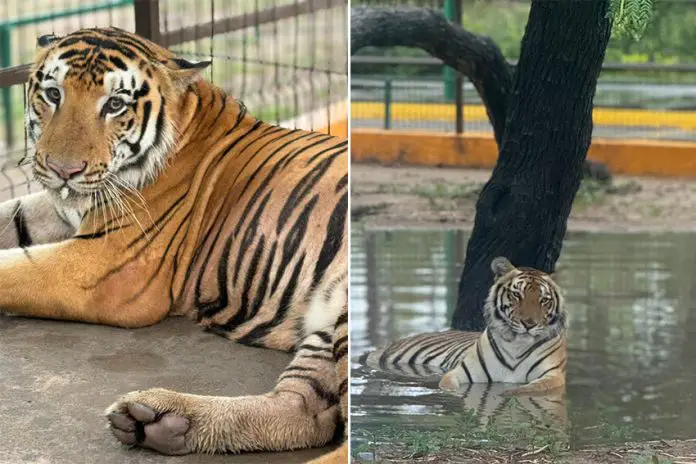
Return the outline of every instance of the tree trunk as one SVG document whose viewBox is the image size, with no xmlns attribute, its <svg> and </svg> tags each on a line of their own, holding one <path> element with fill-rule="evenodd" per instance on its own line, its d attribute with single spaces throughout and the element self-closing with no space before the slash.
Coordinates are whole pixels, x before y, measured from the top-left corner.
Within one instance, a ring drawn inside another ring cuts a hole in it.
<svg viewBox="0 0 696 464">
<path fill-rule="evenodd" d="M 492 281 L 490 262 L 495 256 L 506 256 L 514 265 L 529 266 L 551 273 L 559 256 L 572 204 L 582 177 L 583 164 L 591 141 L 592 127 L 592 103 L 611 28 L 607 14 L 608 0 L 533 0 L 512 88 L 508 101 L 505 128 L 502 137 L 498 162 L 477 203 L 474 228 L 468 244 L 465 265 L 459 284 L 459 296 L 452 322 L 453 328 L 464 330 L 482 330 L 485 326 L 482 312 L 483 304 Z"/>
</svg>

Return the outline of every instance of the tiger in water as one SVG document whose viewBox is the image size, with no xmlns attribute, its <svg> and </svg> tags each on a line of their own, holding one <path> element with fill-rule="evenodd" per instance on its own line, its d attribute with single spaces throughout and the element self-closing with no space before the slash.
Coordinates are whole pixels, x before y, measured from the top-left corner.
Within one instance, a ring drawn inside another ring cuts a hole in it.
<svg viewBox="0 0 696 464">
<path fill-rule="evenodd" d="M 295 352 L 294 358 L 269 394 L 240 397 L 212 397 L 155 389 L 127 393 L 107 409 L 107 422 L 118 441 L 170 454 L 290 450 L 327 445 L 347 419 L 347 260 L 348 163 L 347 140 L 321 133 L 281 128 L 255 119 L 242 104 L 199 76 L 210 62 L 192 63 L 139 36 L 116 28 L 83 29 L 62 37 L 42 35 L 26 89 L 26 134 L 36 149 L 28 160 L 44 190 L 0 204 L 0 309 L 18 315 L 132 328 L 152 325 L 172 314 L 194 317 L 204 328 L 242 344 Z M 347 462 L 346 444 L 321 462 Z"/>
<path fill-rule="evenodd" d="M 444 390 L 459 390 L 463 385 L 481 383 L 502 383 L 525 384 L 505 392 L 506 395 L 516 395 L 555 392 L 565 389 L 567 350 L 566 312 L 564 299 L 560 289 L 550 275 L 535 269 L 514 266 L 505 257 L 496 257 L 490 264 L 495 277 L 483 308 L 487 327 L 482 333 L 450 330 L 437 333 L 420 334 L 397 341 L 386 347 L 363 356 L 363 362 L 371 367 L 405 375 L 419 377 L 442 374 L 439 385 Z"/>
</svg>

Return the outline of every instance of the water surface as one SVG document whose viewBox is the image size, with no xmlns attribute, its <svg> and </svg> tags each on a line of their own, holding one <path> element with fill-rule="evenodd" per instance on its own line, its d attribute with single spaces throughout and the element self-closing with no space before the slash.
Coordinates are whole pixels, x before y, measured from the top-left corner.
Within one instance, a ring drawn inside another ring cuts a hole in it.
<svg viewBox="0 0 696 464">
<path fill-rule="evenodd" d="M 377 231 L 355 232 L 352 243 L 351 336 L 353 361 L 351 386 L 352 402 L 352 432 L 355 446 L 366 440 L 379 442 L 380 432 L 395 425 L 410 430 L 460 430 L 467 411 L 473 408 L 482 422 L 493 420 L 502 427 L 528 422 L 530 426 L 539 427 L 562 408 L 567 417 L 567 431 L 571 447 L 662 438 L 692 438 L 696 436 L 696 397 L 693 393 L 696 382 L 696 315 L 696 234 L 568 234 L 559 263 L 559 281 L 566 294 L 569 316 L 569 354 L 566 397 L 562 407 L 542 398 L 533 405 L 507 402 L 499 397 L 499 391 L 481 385 L 459 396 L 437 390 L 437 381 L 407 379 L 365 368 L 356 361 L 360 353 L 402 336 L 446 328 L 456 304 L 457 285 L 468 238 L 466 231 Z M 542 419 L 533 415 L 538 409 L 552 413 Z"/>
</svg>

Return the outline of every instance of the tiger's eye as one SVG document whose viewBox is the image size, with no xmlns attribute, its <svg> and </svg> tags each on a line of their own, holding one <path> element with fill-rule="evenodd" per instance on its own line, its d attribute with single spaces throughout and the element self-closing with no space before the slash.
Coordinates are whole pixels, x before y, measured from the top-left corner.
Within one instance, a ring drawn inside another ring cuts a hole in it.
<svg viewBox="0 0 696 464">
<path fill-rule="evenodd" d="M 116 97 L 112 97 L 106 102 L 105 108 L 107 113 L 114 113 L 118 112 L 124 108 L 126 103 L 123 99 Z"/>
<path fill-rule="evenodd" d="M 61 94 L 60 90 L 54 87 L 45 90 L 46 95 L 51 102 L 52 103 L 57 104 L 60 102 L 61 98 Z"/>
</svg>

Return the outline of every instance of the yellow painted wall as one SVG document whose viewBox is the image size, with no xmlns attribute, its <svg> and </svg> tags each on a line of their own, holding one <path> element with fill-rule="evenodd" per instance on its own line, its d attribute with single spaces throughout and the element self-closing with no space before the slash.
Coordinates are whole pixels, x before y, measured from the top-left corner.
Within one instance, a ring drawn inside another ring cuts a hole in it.
<svg viewBox="0 0 696 464">
<path fill-rule="evenodd" d="M 490 134 L 468 134 L 462 135 L 425 132 L 391 131 L 366 129 L 352 129 L 351 134 L 351 162 L 376 162 L 387 165 L 400 164 L 478 168 L 493 168 L 497 159 L 498 151 L 497 144 Z M 587 158 L 605 163 L 613 173 L 635 175 L 696 177 L 696 143 L 682 142 L 618 140 L 610 139 L 594 139 Z"/>
<path fill-rule="evenodd" d="M 621 126 L 673 127 L 688 130 L 696 129 L 696 112 L 690 111 L 665 111 L 611 108 L 595 108 L 593 112 L 593 120 L 596 125 Z M 391 119 L 395 121 L 441 120 L 446 121 L 455 121 L 455 106 L 451 104 L 403 103 L 392 103 L 391 108 Z M 372 119 L 383 120 L 385 108 L 384 103 L 366 102 L 352 102 L 351 107 L 351 119 Z M 464 121 L 487 121 L 488 119 L 485 109 L 482 105 L 464 105 Z"/>
</svg>

